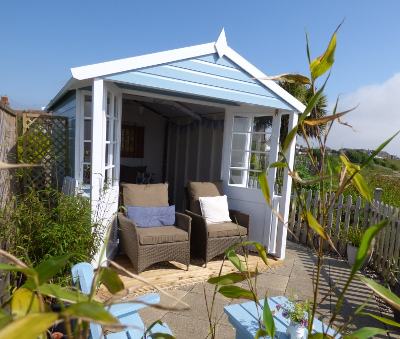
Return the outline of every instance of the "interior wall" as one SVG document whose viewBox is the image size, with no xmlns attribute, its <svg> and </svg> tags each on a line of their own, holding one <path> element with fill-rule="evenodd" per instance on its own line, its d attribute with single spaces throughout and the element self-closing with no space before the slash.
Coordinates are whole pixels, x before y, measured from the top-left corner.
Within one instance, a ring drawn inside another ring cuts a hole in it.
<svg viewBox="0 0 400 339">
<path fill-rule="evenodd" d="M 216 181 L 221 179 L 221 173 L 223 138 L 224 114 L 218 114 L 213 117 L 209 116 L 201 121 L 194 120 L 191 118 L 182 118 L 170 124 L 168 150 L 167 176 L 169 184 L 169 192 L 170 202 L 176 205 L 177 211 L 183 211 L 185 207 L 184 202 L 184 188 L 187 184 L 187 180 L 196 181 Z"/>
<path fill-rule="evenodd" d="M 146 172 L 151 173 L 155 173 L 155 182 L 158 183 L 162 182 L 162 171 L 163 159 L 164 139 L 166 119 L 146 108 L 139 109 L 139 105 L 132 101 L 124 100 L 122 108 L 122 124 L 135 124 L 145 127 L 144 134 L 144 158 L 120 158 L 121 165 L 129 166 L 133 167 L 138 166 L 147 166 Z"/>
</svg>

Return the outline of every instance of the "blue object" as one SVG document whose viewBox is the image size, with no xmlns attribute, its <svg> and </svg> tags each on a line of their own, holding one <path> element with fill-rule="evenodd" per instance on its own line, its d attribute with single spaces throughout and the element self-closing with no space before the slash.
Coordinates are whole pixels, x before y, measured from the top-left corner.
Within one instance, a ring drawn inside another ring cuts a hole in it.
<svg viewBox="0 0 400 339">
<path fill-rule="evenodd" d="M 230 305 L 224 307 L 224 311 L 228 316 L 228 320 L 236 328 L 236 339 L 253 339 L 257 331 L 259 330 L 258 315 L 262 317 L 263 311 L 261 307 L 256 305 L 254 302 L 246 302 L 246 303 Z M 289 339 L 289 335 L 286 335 L 286 330 L 289 324 L 288 318 L 283 317 L 281 308 L 279 312 L 276 309 L 277 304 L 284 304 L 288 299 L 282 296 L 267 298 L 268 305 L 271 310 L 276 310 L 275 314 L 273 317 L 276 329 L 275 338 L 284 339 Z M 335 334 L 335 331 L 314 317 L 313 329 L 312 333 L 327 333 L 332 336 Z M 334 338 L 342 338 L 338 333 Z M 264 300 L 259 301 L 263 307 L 264 305 Z M 307 337 L 307 331 L 306 329 L 305 337 Z"/>
<path fill-rule="evenodd" d="M 152 227 L 167 226 L 171 226 L 175 224 L 175 204 L 170 206 L 152 207 L 126 206 L 128 219 L 129 219 L 135 222 L 137 227 Z"/>
<path fill-rule="evenodd" d="M 138 310 L 145 307 L 149 304 L 157 304 L 160 300 L 159 294 L 154 293 L 135 299 L 128 303 L 115 304 L 104 308 L 119 319 L 120 323 L 127 326 L 124 331 L 113 333 L 103 336 L 101 325 L 90 323 L 90 338 L 95 339 L 105 338 L 106 339 L 121 339 L 142 338 L 143 335 L 146 328 L 137 311 Z M 94 274 L 93 267 L 88 263 L 85 262 L 74 265 L 71 270 L 73 282 L 75 284 L 79 283 L 81 291 L 85 294 L 89 294 L 92 286 Z M 163 333 L 173 335 L 171 331 L 167 325 L 164 322 L 162 325 L 158 324 L 153 327 L 150 331 L 150 333 Z"/>
</svg>

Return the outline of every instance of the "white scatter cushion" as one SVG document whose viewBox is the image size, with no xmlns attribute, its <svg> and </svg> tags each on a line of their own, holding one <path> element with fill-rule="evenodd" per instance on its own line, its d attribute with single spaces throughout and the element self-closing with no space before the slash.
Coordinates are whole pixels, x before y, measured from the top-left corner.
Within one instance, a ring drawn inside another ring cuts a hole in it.
<svg viewBox="0 0 400 339">
<path fill-rule="evenodd" d="M 199 197 L 200 207 L 202 212 L 202 216 L 206 218 L 207 225 L 208 224 L 221 223 L 226 222 L 230 222 L 232 221 L 229 216 L 229 213 L 227 199 L 227 195 L 222 196 L 208 197 Z"/>
</svg>

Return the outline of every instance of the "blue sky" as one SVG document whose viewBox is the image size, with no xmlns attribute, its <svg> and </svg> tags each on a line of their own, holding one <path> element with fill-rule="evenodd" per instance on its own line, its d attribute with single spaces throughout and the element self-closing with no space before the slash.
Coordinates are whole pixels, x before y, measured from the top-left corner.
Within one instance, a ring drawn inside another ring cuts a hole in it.
<svg viewBox="0 0 400 339">
<path fill-rule="evenodd" d="M 302 0 L 202 1 L 170 1 L 166 0 L 128 1 L 13 1 L 1 0 L 2 16 L 0 23 L 2 46 L 0 56 L 0 94 L 10 97 L 11 107 L 15 109 L 37 109 L 46 105 L 71 77 L 70 68 L 101 62 L 216 41 L 221 29 L 225 28 L 228 45 L 267 75 L 295 72 L 308 74 L 308 67 L 305 44 L 305 28 L 308 32 L 312 59 L 324 53 L 332 34 L 340 22 L 345 18 L 345 22 L 339 30 L 336 60 L 325 92 L 330 102 L 335 102 L 337 95 L 342 93 L 343 109 L 359 104 L 358 108 L 343 120 L 355 126 L 357 133 L 341 126 L 334 129 L 329 145 L 335 148 L 343 147 L 374 148 L 400 128 L 400 61 L 400 21 L 398 17 L 400 2 L 395 0 L 378 1 L 316 1 Z M 400 142 L 396 141 L 386 150 L 400 156 Z"/>
</svg>

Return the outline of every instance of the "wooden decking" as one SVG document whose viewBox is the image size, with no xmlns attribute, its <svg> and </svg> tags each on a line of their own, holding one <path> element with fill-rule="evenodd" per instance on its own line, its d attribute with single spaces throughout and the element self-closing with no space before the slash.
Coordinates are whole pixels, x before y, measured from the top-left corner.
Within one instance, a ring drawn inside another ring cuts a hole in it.
<svg viewBox="0 0 400 339">
<path fill-rule="evenodd" d="M 206 268 L 200 260 L 192 260 L 188 271 L 186 271 L 186 266 L 176 262 L 168 262 L 155 264 L 151 266 L 139 275 L 140 278 L 143 278 L 151 284 L 156 286 L 161 289 L 171 289 L 198 284 L 206 281 L 211 277 L 217 276 L 221 269 L 223 263 L 222 273 L 225 274 L 237 271 L 235 267 L 228 261 L 223 262 L 223 256 L 220 256 L 208 263 Z M 155 291 L 154 287 L 128 275 L 128 274 L 118 269 L 117 271 L 126 288 L 132 289 L 132 296 L 139 295 Z M 260 272 L 273 268 L 283 266 L 284 260 L 279 260 L 272 256 L 268 256 L 268 266 L 266 266 L 260 257 L 256 254 L 250 253 L 248 259 L 250 269 L 253 270 L 257 267 Z M 133 266 L 128 258 L 124 255 L 118 255 L 114 261 L 128 271 L 134 274 Z M 98 296 L 102 299 L 106 299 L 111 296 L 105 287 L 101 286 L 98 292 Z"/>
</svg>

